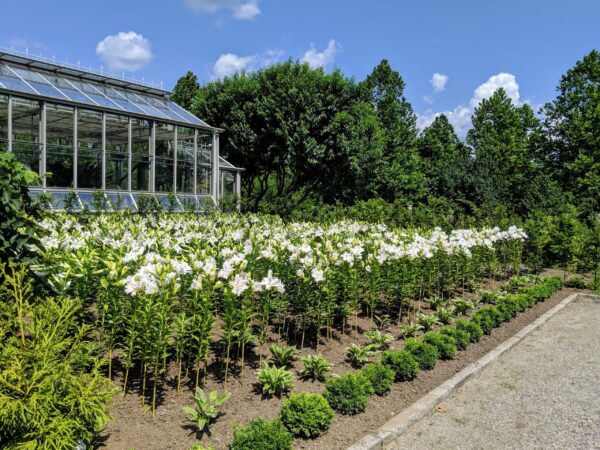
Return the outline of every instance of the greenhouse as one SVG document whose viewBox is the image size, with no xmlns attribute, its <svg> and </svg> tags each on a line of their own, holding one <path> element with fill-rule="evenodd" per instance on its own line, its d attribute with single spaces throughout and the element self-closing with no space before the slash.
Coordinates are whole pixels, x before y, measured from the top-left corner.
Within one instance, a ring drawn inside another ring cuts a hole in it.
<svg viewBox="0 0 600 450">
<path fill-rule="evenodd" d="M 30 187 L 34 194 L 46 193 L 51 195 L 53 208 L 62 209 L 67 195 L 76 208 L 93 208 L 94 198 L 103 197 L 108 207 L 137 209 L 140 196 L 157 200 L 159 204 L 181 209 L 190 205 L 200 208 L 208 202 L 218 204 L 222 198 L 239 198 L 242 172 L 219 155 L 219 134 L 224 130 L 210 126 L 169 99 L 170 92 L 140 81 L 132 81 L 81 69 L 74 66 L 8 52 L 0 52 L 0 151 L 12 151 L 18 160 L 40 175 L 39 185 Z"/>
</svg>

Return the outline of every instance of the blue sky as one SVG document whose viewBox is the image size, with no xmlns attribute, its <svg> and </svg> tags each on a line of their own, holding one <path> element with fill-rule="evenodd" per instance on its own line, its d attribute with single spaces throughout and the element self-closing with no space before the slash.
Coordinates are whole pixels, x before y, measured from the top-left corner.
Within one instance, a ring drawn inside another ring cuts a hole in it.
<svg viewBox="0 0 600 450">
<path fill-rule="evenodd" d="M 462 135 L 468 127 L 473 106 L 502 85 L 516 102 L 527 102 L 536 107 L 553 98 L 560 76 L 593 48 L 600 49 L 600 0 L 411 1 L 389 0 L 152 0 L 54 1 L 0 0 L 0 46 L 89 66 L 122 72 L 173 87 L 177 79 L 188 70 L 194 71 L 203 82 L 229 74 L 238 69 L 254 70 L 274 62 L 292 58 L 323 66 L 328 71 L 338 67 L 348 76 L 362 80 L 382 58 L 387 58 L 406 81 L 406 94 L 418 115 L 420 124 L 425 125 L 441 112 L 446 112 Z"/>
</svg>

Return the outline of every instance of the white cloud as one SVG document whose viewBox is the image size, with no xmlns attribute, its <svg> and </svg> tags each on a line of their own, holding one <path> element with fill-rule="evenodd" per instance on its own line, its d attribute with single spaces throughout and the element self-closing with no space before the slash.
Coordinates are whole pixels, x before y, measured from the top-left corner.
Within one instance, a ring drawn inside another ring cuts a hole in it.
<svg viewBox="0 0 600 450">
<path fill-rule="evenodd" d="M 435 72 L 437 73 L 434 73 L 430 81 L 433 87 L 433 91 L 434 93 L 438 93 L 444 91 L 449 77 L 447 75 L 439 73 Z"/>
<path fill-rule="evenodd" d="M 222 54 L 215 63 L 212 70 L 212 79 L 219 79 L 233 75 L 233 74 L 247 69 L 252 62 L 256 59 L 256 56 L 240 56 L 230 53 Z"/>
<path fill-rule="evenodd" d="M 142 69 L 150 62 L 153 57 L 150 41 L 141 35 L 132 31 L 127 32 L 120 32 L 115 35 L 107 36 L 97 44 L 96 53 L 109 69 L 117 71 L 136 71 Z"/>
<path fill-rule="evenodd" d="M 477 107 L 482 100 L 491 97 L 495 91 L 502 87 L 505 90 L 507 95 L 515 104 L 519 104 L 520 95 L 519 92 L 519 86 L 516 81 L 516 77 L 512 74 L 508 73 L 500 73 L 491 77 L 484 83 L 479 86 L 475 91 L 470 103 L 471 107 L 473 108 Z"/>
<path fill-rule="evenodd" d="M 306 51 L 301 59 L 302 62 L 307 62 L 312 68 L 320 67 L 324 68 L 333 62 L 337 53 L 339 52 L 340 48 L 335 40 L 331 39 L 328 43 L 326 49 L 322 52 L 318 52 L 314 46 L 314 44 L 311 44 L 310 49 Z"/>
<path fill-rule="evenodd" d="M 251 20 L 261 14 L 260 9 L 256 0 L 185 0 L 185 4 L 193 11 L 199 13 L 214 13 L 224 9 L 228 10 L 232 12 L 232 17 L 239 20 Z"/>
<path fill-rule="evenodd" d="M 517 105 L 521 105 L 520 99 L 519 86 L 514 75 L 509 73 L 501 73 L 492 76 L 485 82 L 478 86 L 475 90 L 467 106 L 461 104 L 450 110 L 435 112 L 429 109 L 422 113 L 417 115 L 417 126 L 422 129 L 430 125 L 436 118 L 442 114 L 446 115 L 449 121 L 453 126 L 456 132 L 460 137 L 464 137 L 472 125 L 471 121 L 471 117 L 475 109 L 483 99 L 490 98 L 497 89 L 502 88 L 506 91 L 508 97 Z M 435 74 L 431 81 L 434 88 L 434 93 L 436 88 L 434 82 Z M 444 88 L 447 81 L 447 78 L 443 83 Z M 425 97 L 426 100 L 431 97 Z"/>
</svg>

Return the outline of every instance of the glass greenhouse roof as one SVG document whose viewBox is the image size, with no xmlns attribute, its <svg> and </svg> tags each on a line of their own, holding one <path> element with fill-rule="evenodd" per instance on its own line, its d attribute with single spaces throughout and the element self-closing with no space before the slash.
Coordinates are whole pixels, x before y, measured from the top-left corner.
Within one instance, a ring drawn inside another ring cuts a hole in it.
<svg viewBox="0 0 600 450">
<path fill-rule="evenodd" d="M 10 54 L 0 52 L 0 88 L 14 92 L 54 99 L 65 102 L 70 102 L 123 113 L 148 117 L 158 120 L 164 120 L 182 124 L 213 128 L 167 98 L 168 92 L 109 77 L 102 76 L 24 58 L 20 58 Z"/>
</svg>

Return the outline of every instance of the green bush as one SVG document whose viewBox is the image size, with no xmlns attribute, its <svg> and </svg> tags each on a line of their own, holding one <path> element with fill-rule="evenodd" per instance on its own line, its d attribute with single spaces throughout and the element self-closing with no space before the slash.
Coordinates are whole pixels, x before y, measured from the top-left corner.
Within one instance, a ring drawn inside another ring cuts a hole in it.
<svg viewBox="0 0 600 450">
<path fill-rule="evenodd" d="M 423 341 L 437 348 L 439 355 L 442 359 L 449 359 L 453 358 L 457 350 L 456 342 L 454 338 L 446 334 L 435 332 L 427 332 L 423 337 Z"/>
<path fill-rule="evenodd" d="M 479 342 L 484 333 L 483 329 L 481 327 L 477 322 L 470 320 L 462 319 L 457 321 L 455 325 L 458 330 L 462 330 L 469 333 L 470 338 L 470 342 L 474 343 Z"/>
<path fill-rule="evenodd" d="M 275 395 L 279 396 L 283 393 L 293 389 L 295 384 L 293 373 L 283 367 L 269 366 L 265 365 L 263 368 L 258 370 L 257 373 L 260 384 L 261 383 L 263 395 L 268 395 L 270 396 Z"/>
<path fill-rule="evenodd" d="M 466 330 L 459 329 L 454 326 L 447 326 L 440 329 L 439 332 L 446 335 L 451 337 L 455 340 L 455 344 L 458 350 L 463 350 L 467 348 L 470 342 L 470 335 Z"/>
<path fill-rule="evenodd" d="M 299 394 L 294 394 L 282 404 L 281 415 L 281 421 L 293 435 L 307 438 L 311 438 L 319 436 L 323 434 L 328 430 L 333 418 L 333 411 L 326 399 L 321 394 L 309 393 L 304 392 Z"/>
<path fill-rule="evenodd" d="M 472 318 L 471 320 L 478 324 L 481 328 L 484 334 L 490 335 L 495 325 L 494 319 L 488 312 L 483 310 L 479 310 L 472 314 Z"/>
<path fill-rule="evenodd" d="M 430 370 L 434 368 L 439 357 L 439 353 L 436 347 L 416 338 L 410 338 L 405 341 L 405 349 L 415 357 L 418 362 L 421 369 L 424 370 Z"/>
<path fill-rule="evenodd" d="M 347 373 L 341 376 L 332 376 L 326 380 L 324 395 L 332 408 L 342 414 L 353 415 L 363 411 L 366 407 L 369 396 L 373 394 L 374 390 L 369 381 L 363 374 L 358 371 Z"/>
<path fill-rule="evenodd" d="M 411 353 L 405 350 L 396 350 L 394 351 L 388 351 L 384 352 L 381 362 L 383 365 L 388 367 L 393 371 L 396 381 L 409 381 L 414 379 L 417 375 L 420 369 L 419 362 Z"/>
<path fill-rule="evenodd" d="M 292 450 L 293 437 L 280 420 L 254 419 L 247 428 L 235 429 L 233 441 L 230 447 L 231 450 Z"/>
<path fill-rule="evenodd" d="M 369 381 L 374 391 L 374 393 L 381 396 L 387 394 L 390 390 L 395 378 L 395 373 L 391 368 L 380 363 L 373 363 L 363 367 L 360 371 Z"/>
<path fill-rule="evenodd" d="M 90 336 L 90 327 L 79 324 L 79 317 L 83 310 L 82 302 L 69 298 L 54 299 L 50 297 L 31 305 L 28 300 L 33 297 L 31 284 L 23 280 L 26 269 L 13 266 L 8 269 L 0 266 L 0 276 L 4 277 L 0 298 L 0 304 L 9 308 L 11 315 L 0 314 L 0 442 L 3 448 L 75 449 L 79 439 L 88 445 L 109 420 L 107 409 L 115 392 L 110 386 L 108 379 L 103 376 L 102 361 L 98 356 L 100 350 Z"/>
<path fill-rule="evenodd" d="M 16 160 L 12 152 L 0 152 L 0 202 L 0 261 L 9 262 L 34 262 L 38 256 L 32 248 L 40 245 L 38 238 L 42 228 L 38 224 L 42 217 L 40 205 L 31 198 L 28 187 L 38 181 L 38 176 Z"/>
</svg>

